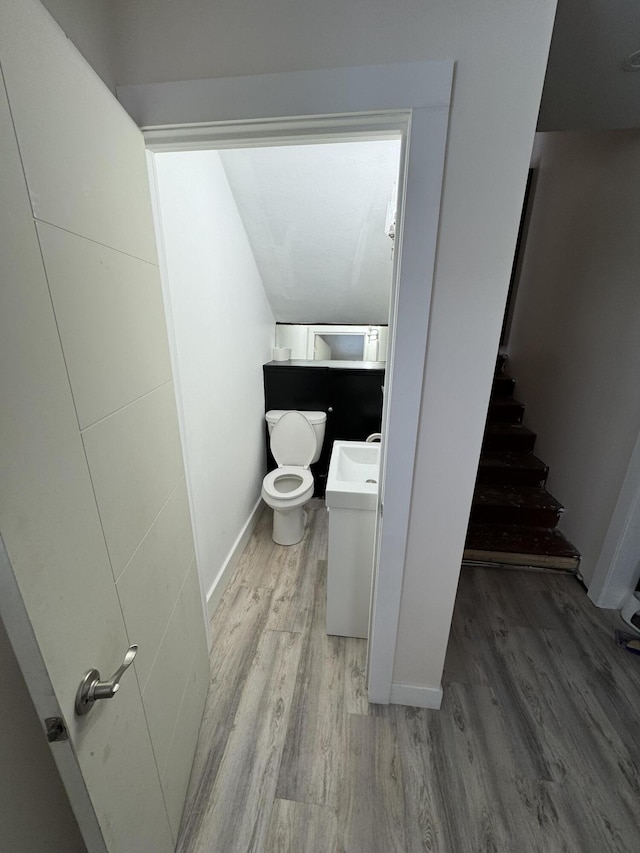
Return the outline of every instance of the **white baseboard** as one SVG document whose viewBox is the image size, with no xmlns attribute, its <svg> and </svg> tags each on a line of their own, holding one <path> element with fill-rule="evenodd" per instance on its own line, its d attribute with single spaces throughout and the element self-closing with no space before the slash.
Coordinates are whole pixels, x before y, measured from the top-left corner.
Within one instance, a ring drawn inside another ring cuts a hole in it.
<svg viewBox="0 0 640 853">
<path fill-rule="evenodd" d="M 264 501 L 260 497 L 230 551 L 220 571 L 208 591 L 206 595 L 208 616 L 211 618 L 224 592 L 234 570 L 265 506 Z"/>
<path fill-rule="evenodd" d="M 442 687 L 429 687 L 416 685 L 392 683 L 389 703 L 437 710 L 440 709 L 443 696 Z"/>
</svg>

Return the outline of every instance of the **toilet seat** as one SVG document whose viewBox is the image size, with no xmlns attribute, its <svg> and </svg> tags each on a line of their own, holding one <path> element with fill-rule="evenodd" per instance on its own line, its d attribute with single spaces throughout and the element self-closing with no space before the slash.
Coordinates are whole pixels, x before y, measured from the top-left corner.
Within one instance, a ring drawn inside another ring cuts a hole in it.
<svg viewBox="0 0 640 853">
<path fill-rule="evenodd" d="M 304 415 L 300 411 L 291 410 L 284 413 L 273 427 L 270 440 L 270 448 L 274 458 L 280 467 L 295 466 L 306 469 L 312 461 L 316 448 L 316 436 L 312 426 Z"/>
<path fill-rule="evenodd" d="M 313 490 L 314 484 L 313 475 L 309 469 L 298 466 L 281 466 L 267 474 L 263 481 L 263 489 L 269 498 L 271 506 L 275 505 L 271 501 L 280 501 L 289 505 L 295 502 L 300 498 L 304 496 L 309 489 Z M 294 489 L 287 491 L 280 491 L 276 486 L 278 479 L 295 477 L 300 479 L 299 485 Z"/>
<path fill-rule="evenodd" d="M 325 429 L 326 414 L 322 412 L 305 413 L 295 410 L 269 410 L 265 416 L 268 423 L 270 450 L 279 468 L 267 473 L 263 480 L 261 495 L 266 504 L 273 509 L 273 540 L 277 545 L 290 546 L 303 540 L 307 515 L 302 506 L 314 495 L 314 479 L 309 467 L 319 456 Z"/>
</svg>

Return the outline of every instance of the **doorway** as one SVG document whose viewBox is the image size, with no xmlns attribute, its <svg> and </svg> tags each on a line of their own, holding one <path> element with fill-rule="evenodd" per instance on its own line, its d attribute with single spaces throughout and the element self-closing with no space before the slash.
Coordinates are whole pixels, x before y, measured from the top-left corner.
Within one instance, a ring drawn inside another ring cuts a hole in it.
<svg viewBox="0 0 640 853">
<path fill-rule="evenodd" d="M 260 496 L 264 467 L 265 434 L 262 371 L 271 358 L 272 347 L 290 343 L 294 359 L 307 359 L 305 371 L 324 376 L 324 366 L 310 367 L 322 341 L 330 359 L 350 362 L 346 377 L 344 363 L 328 368 L 350 382 L 357 399 L 334 400 L 332 407 L 315 400 L 307 404 L 273 403 L 266 408 L 295 408 L 328 411 L 324 447 L 314 471 L 317 495 L 323 496 L 333 439 L 365 439 L 368 434 L 380 431 L 390 306 L 394 295 L 393 242 L 387 224 L 390 209 L 395 217 L 401 146 L 401 132 L 391 130 L 380 139 L 361 133 L 346 141 L 312 136 L 301 145 L 271 145 L 154 153 L 152 177 L 156 193 L 158 246 L 163 268 L 163 284 L 191 508 L 202 586 L 209 616 L 213 614 L 263 506 Z"/>
<path fill-rule="evenodd" d="M 441 61 L 270 75 L 268 81 L 258 77 L 203 81 L 159 88 L 159 92 L 133 87 L 120 97 L 141 126 L 149 152 L 197 150 L 274 143 L 299 144 L 319 135 L 344 141 L 366 133 L 370 138 L 401 134 L 402 144 L 394 265 L 398 282 L 391 314 L 395 330 L 390 346 L 383 427 L 382 482 L 379 511 L 384 520 L 378 525 L 369 646 L 368 677 L 369 701 L 379 703 L 393 701 L 438 708 L 443 694 L 440 688 L 392 684 L 400 608 L 428 329 L 453 71 L 453 62 Z"/>
</svg>

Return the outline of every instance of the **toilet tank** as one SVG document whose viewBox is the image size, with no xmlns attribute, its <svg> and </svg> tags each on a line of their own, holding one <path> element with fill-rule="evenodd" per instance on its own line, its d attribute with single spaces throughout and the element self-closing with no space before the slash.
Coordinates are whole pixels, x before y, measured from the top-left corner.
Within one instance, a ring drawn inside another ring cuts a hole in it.
<svg viewBox="0 0 640 853">
<path fill-rule="evenodd" d="M 319 459 L 324 439 L 326 420 L 326 413 L 318 411 L 301 411 L 300 413 L 307 419 L 312 426 L 316 437 L 316 449 L 311 465 Z M 266 413 L 265 418 L 268 425 L 269 435 L 271 435 L 274 426 L 282 415 L 288 410 L 271 410 Z"/>
</svg>

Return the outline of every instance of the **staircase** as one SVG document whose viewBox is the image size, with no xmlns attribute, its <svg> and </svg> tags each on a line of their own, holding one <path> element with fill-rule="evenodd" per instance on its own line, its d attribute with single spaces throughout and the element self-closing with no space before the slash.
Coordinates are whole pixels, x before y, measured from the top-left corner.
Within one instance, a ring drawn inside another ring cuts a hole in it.
<svg viewBox="0 0 640 853">
<path fill-rule="evenodd" d="M 532 453 L 537 435 L 522 424 L 525 406 L 513 397 L 515 380 L 504 372 L 506 356 L 499 355 L 497 363 L 466 541 L 463 562 L 512 568 L 535 568 L 577 572 L 581 555 L 557 528 L 564 507 L 544 489 L 549 467 Z"/>
</svg>

